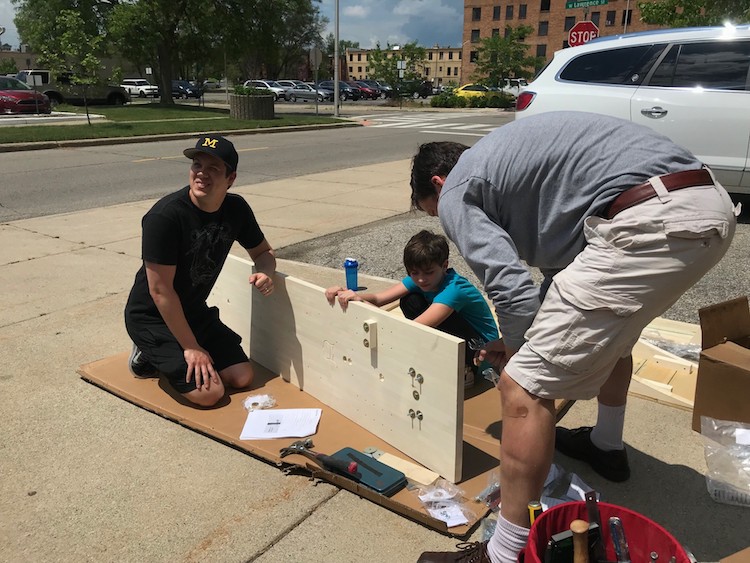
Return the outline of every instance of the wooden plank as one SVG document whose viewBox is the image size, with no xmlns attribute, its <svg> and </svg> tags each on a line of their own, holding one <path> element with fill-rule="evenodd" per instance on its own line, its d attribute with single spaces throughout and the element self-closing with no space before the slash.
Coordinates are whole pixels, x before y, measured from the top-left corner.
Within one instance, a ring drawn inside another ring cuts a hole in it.
<svg viewBox="0 0 750 563">
<path fill-rule="evenodd" d="M 464 341 L 366 304 L 352 302 L 346 312 L 326 302 L 323 288 L 281 273 L 277 274 L 274 294 L 265 298 L 246 284 L 253 267 L 249 261 L 230 255 L 214 288 L 209 302 L 219 305 L 223 321 L 242 336 L 252 359 L 400 450 L 413 459 L 453 482 L 460 482 L 462 469 L 463 381 Z"/>
</svg>

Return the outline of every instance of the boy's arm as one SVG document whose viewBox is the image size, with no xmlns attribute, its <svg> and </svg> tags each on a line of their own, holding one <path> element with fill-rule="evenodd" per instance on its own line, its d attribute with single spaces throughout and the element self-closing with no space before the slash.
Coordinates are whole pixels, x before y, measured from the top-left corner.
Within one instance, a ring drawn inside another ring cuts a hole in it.
<svg viewBox="0 0 750 563">
<path fill-rule="evenodd" d="M 379 307 L 392 302 L 406 295 L 409 292 L 402 282 L 398 282 L 389 288 L 380 292 L 374 293 L 358 293 L 354 291 L 345 289 L 339 286 L 334 286 L 327 289 L 325 294 L 329 304 L 333 305 L 334 301 L 338 300 L 343 310 L 346 310 L 349 301 L 364 301 Z"/>
<path fill-rule="evenodd" d="M 249 255 L 255 264 L 256 269 L 256 273 L 249 276 L 249 283 L 257 288 L 262 294 L 267 295 L 271 293 L 274 287 L 273 276 L 276 269 L 276 263 L 274 251 L 265 238 L 258 246 L 252 248 L 246 249 Z"/>
<path fill-rule="evenodd" d="M 414 322 L 435 328 L 445 321 L 454 311 L 454 309 L 442 303 L 433 303 L 420 315 L 414 319 Z"/>
</svg>

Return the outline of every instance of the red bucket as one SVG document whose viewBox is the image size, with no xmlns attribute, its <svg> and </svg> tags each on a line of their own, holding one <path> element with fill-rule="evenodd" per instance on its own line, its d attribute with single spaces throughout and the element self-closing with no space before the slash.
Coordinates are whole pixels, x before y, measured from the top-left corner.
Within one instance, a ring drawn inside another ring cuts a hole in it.
<svg viewBox="0 0 750 563">
<path fill-rule="evenodd" d="M 609 518 L 615 516 L 620 518 L 629 549 L 631 562 L 649 562 L 651 552 L 657 552 L 659 563 L 668 563 L 673 555 L 676 559 L 676 563 L 690 563 L 686 551 L 672 535 L 660 525 L 640 514 L 627 508 L 611 504 L 599 502 L 598 506 L 601 519 L 601 534 L 604 544 L 607 561 L 617 561 L 608 522 Z M 586 503 L 581 501 L 557 505 L 542 513 L 535 521 L 530 531 L 527 544 L 520 553 L 518 559 L 519 563 L 543 563 L 547 544 L 552 535 L 568 530 L 572 521 L 576 519 L 588 520 Z"/>
</svg>

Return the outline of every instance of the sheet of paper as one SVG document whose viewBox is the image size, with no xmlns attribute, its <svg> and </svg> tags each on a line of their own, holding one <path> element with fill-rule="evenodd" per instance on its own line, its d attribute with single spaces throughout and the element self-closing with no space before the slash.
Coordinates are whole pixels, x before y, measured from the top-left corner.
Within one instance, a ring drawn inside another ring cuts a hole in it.
<svg viewBox="0 0 750 563">
<path fill-rule="evenodd" d="M 444 521 L 448 527 L 452 527 L 468 523 L 468 521 L 462 512 L 459 506 L 455 505 L 451 505 L 440 508 L 428 508 L 428 510 L 434 518 Z"/>
<path fill-rule="evenodd" d="M 314 409 L 279 409 L 257 410 L 249 412 L 240 436 L 240 440 L 251 440 L 285 438 L 300 438 L 312 435 L 316 433 L 322 410 L 313 408 Z"/>
</svg>

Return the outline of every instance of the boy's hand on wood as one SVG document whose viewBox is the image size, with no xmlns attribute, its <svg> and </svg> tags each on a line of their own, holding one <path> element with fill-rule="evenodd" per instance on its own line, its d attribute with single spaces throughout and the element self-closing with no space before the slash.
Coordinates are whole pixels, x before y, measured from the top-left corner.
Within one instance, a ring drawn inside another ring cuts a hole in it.
<svg viewBox="0 0 750 563">
<path fill-rule="evenodd" d="M 330 305 L 333 305 L 337 296 L 340 292 L 345 291 L 343 287 L 339 286 L 333 286 L 325 290 L 325 295 L 327 300 Z"/>
</svg>

